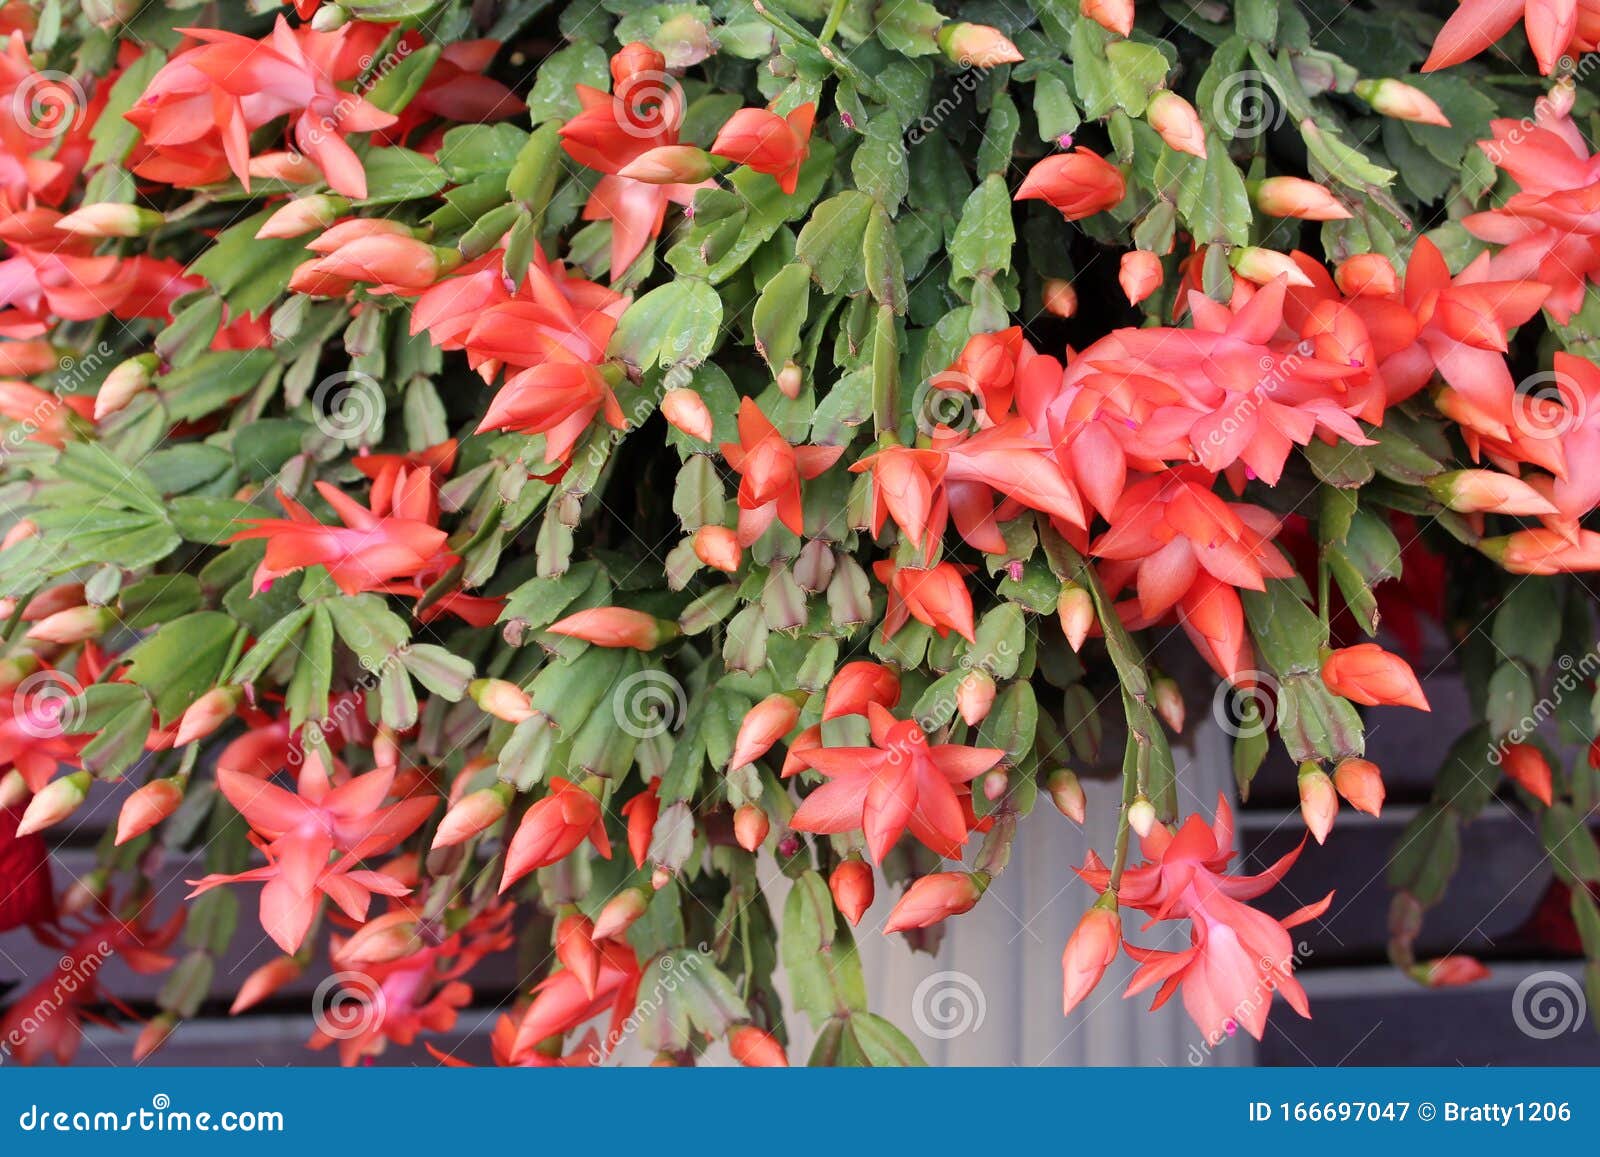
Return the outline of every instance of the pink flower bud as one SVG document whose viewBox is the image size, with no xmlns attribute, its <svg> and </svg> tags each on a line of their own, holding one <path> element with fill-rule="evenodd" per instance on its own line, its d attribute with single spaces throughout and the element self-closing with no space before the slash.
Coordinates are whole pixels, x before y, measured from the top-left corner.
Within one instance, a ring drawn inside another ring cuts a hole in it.
<svg viewBox="0 0 1600 1157">
<path fill-rule="evenodd" d="M 1415 965 L 1409 970 L 1409 974 L 1430 988 L 1442 988 L 1464 986 L 1488 978 L 1491 972 L 1477 959 L 1467 955 L 1455 954 Z"/>
<path fill-rule="evenodd" d="M 164 1012 L 155 1016 L 143 1026 L 136 1039 L 132 1049 L 132 1060 L 137 1064 L 151 1056 L 163 1046 L 177 1027 L 177 1019 L 173 1014 Z"/>
<path fill-rule="evenodd" d="M 119 813 L 115 842 L 119 846 L 144 833 L 173 814 L 182 802 L 184 795 L 182 782 L 175 778 L 162 778 L 149 781 L 130 795 L 124 803 Z"/>
<path fill-rule="evenodd" d="M 734 829 L 737 842 L 745 851 L 753 853 L 764 843 L 770 830 L 770 823 L 766 814 L 760 807 L 753 804 L 745 804 L 737 809 L 734 816 Z"/>
<path fill-rule="evenodd" d="M 368 921 L 334 952 L 334 961 L 341 968 L 390 963 L 412 955 L 423 946 L 416 919 L 411 912 L 403 909 L 389 912 Z"/>
<path fill-rule="evenodd" d="M 39 528 L 33 520 L 24 518 L 20 520 L 7 530 L 4 536 L 0 541 L 0 551 L 8 549 L 20 542 L 38 535 Z"/>
<path fill-rule="evenodd" d="M 1377 80 L 1361 80 L 1353 87 L 1356 95 L 1365 100 L 1380 114 L 1397 119 L 1427 125 L 1450 127 L 1450 122 L 1438 105 L 1419 89 L 1392 78 Z"/>
<path fill-rule="evenodd" d="M 550 633 L 583 640 L 598 646 L 636 649 L 648 652 L 679 634 L 676 624 L 639 611 L 613 606 L 586 609 L 566 617 L 545 629 Z"/>
<path fill-rule="evenodd" d="M 1129 826 L 1141 839 L 1147 837 L 1153 830 L 1158 820 L 1158 816 L 1152 803 L 1144 793 L 1140 791 L 1130 806 L 1128 813 Z"/>
<path fill-rule="evenodd" d="M 531 718 L 534 713 L 529 695 L 513 683 L 496 677 L 474 680 L 468 687 L 468 693 L 481 710 L 497 719 L 516 724 Z"/>
<path fill-rule="evenodd" d="M 1122 255 L 1119 273 L 1119 283 L 1130 304 L 1138 305 L 1151 296 L 1162 284 L 1163 272 L 1160 260 L 1156 255 L 1144 250 L 1129 250 Z"/>
<path fill-rule="evenodd" d="M 982 669 L 974 668 L 963 676 L 956 689 L 956 703 L 962 718 L 969 727 L 976 727 L 990 713 L 996 694 L 996 685 L 992 676 Z"/>
<path fill-rule="evenodd" d="M 257 232 L 257 239 L 286 239 L 326 230 L 351 208 L 350 203 L 346 198 L 330 194 L 318 194 L 291 200 L 278 209 Z"/>
<path fill-rule="evenodd" d="M 622 934 L 645 913 L 648 906 L 648 897 L 640 888 L 627 888 L 609 900 L 602 908 L 594 922 L 593 939 L 598 940 L 614 938 Z"/>
<path fill-rule="evenodd" d="M 31 640 L 67 646 L 98 638 L 115 624 L 116 616 L 110 608 L 83 605 L 52 613 L 31 627 L 25 636 Z"/>
<path fill-rule="evenodd" d="M 1286 278 L 1288 285 L 1307 288 L 1313 287 L 1311 280 L 1288 255 L 1277 251 L 1255 246 L 1242 246 L 1232 251 L 1229 262 L 1238 276 L 1260 285 L 1266 285 L 1280 277 Z"/>
<path fill-rule="evenodd" d="M 1319 844 L 1324 843 L 1333 826 L 1339 807 L 1337 793 L 1329 776 L 1314 764 L 1306 764 L 1299 773 L 1298 784 L 1301 813 L 1307 828 Z"/>
<path fill-rule="evenodd" d="M 1129 36 L 1132 30 L 1135 14 L 1133 0 L 1080 0 L 1079 10 L 1082 15 L 1106 29 L 1124 37 Z"/>
<path fill-rule="evenodd" d="M 211 734 L 233 717 L 243 699 L 243 688 L 238 686 L 221 686 L 204 693 L 188 707 L 180 718 L 174 740 L 174 746 L 182 746 Z"/>
<path fill-rule="evenodd" d="M 920 877 L 910 887 L 891 912 L 883 930 L 886 934 L 927 927 L 942 921 L 950 916 L 965 913 L 975 906 L 988 884 L 988 877 L 985 873 L 937 872 Z"/>
<path fill-rule="evenodd" d="M 730 574 L 737 572 L 741 564 L 742 552 L 736 532 L 726 527 L 707 525 L 699 528 L 695 533 L 694 542 L 695 555 L 702 563 Z"/>
<path fill-rule="evenodd" d="M 749 710 L 741 722 L 727 770 L 736 771 L 760 759 L 776 742 L 793 729 L 799 718 L 800 705 L 793 696 L 783 693 L 775 693 L 766 697 Z"/>
<path fill-rule="evenodd" d="M 646 151 L 618 171 L 620 177 L 657 185 L 697 184 L 706 180 L 716 173 L 716 165 L 711 155 L 696 146 L 676 144 L 659 146 Z"/>
<path fill-rule="evenodd" d="M 1070 769 L 1060 768 L 1051 773 L 1047 780 L 1047 789 L 1055 806 L 1062 814 L 1080 825 L 1084 823 L 1086 815 L 1086 795 L 1078 777 Z"/>
<path fill-rule="evenodd" d="M 1063 1013 L 1070 1014 L 1097 985 L 1120 950 L 1122 929 L 1114 898 L 1108 892 L 1082 916 L 1066 945 L 1062 957 L 1063 979 Z"/>
<path fill-rule="evenodd" d="M 839 864 L 829 876 L 829 887 L 836 906 L 852 926 L 858 925 L 861 918 L 873 902 L 875 894 L 875 883 L 872 867 L 856 855 Z"/>
<path fill-rule="evenodd" d="M 59 219 L 54 227 L 67 232 L 97 238 L 131 238 L 143 236 L 164 224 L 165 219 L 162 214 L 127 204 L 109 203 L 99 203 L 83 206 Z"/>
<path fill-rule="evenodd" d="M 1207 156 L 1205 133 L 1196 110 L 1186 99 L 1164 88 L 1152 95 L 1146 109 L 1146 120 L 1167 145 L 1177 151 L 1201 158 Z"/>
<path fill-rule="evenodd" d="M 991 802 L 1001 799 L 1006 793 L 1009 783 L 1009 776 L 1004 768 L 995 768 L 986 773 L 983 778 L 981 788 L 985 798 Z"/>
<path fill-rule="evenodd" d="M 93 412 L 94 421 L 99 422 L 123 409 L 136 397 L 150 387 L 159 362 L 155 354 L 144 354 L 126 360 L 114 367 L 101 384 L 96 394 Z"/>
<path fill-rule="evenodd" d="M 1553 776 L 1551 768 L 1542 751 L 1530 743 L 1516 743 L 1507 747 L 1502 754 L 1501 767 L 1506 776 L 1549 808 L 1553 800 Z"/>
<path fill-rule="evenodd" d="M 1153 681 L 1152 686 L 1156 712 L 1169 729 L 1176 733 L 1181 733 L 1184 726 L 1186 714 L 1184 699 L 1181 690 L 1175 680 L 1162 675 Z"/>
<path fill-rule="evenodd" d="M 1377 765 L 1365 759 L 1352 757 L 1340 761 L 1333 774 L 1333 783 L 1338 793 L 1355 809 L 1375 817 L 1380 815 L 1385 796 L 1385 790 L 1380 770 Z"/>
<path fill-rule="evenodd" d="M 1041 291 L 1042 303 L 1046 311 L 1057 317 L 1072 318 L 1078 310 L 1078 296 L 1071 282 L 1063 279 L 1051 278 L 1045 280 Z"/>
<path fill-rule="evenodd" d="M 1352 214 L 1327 188 L 1315 182 L 1296 177 L 1268 178 L 1255 187 L 1254 203 L 1262 212 L 1279 217 L 1318 221 L 1348 219 Z"/>
<path fill-rule="evenodd" d="M 1450 509 L 1463 513 L 1493 513 L 1524 516 L 1539 516 L 1557 514 L 1557 509 L 1553 503 L 1527 483 L 1508 474 L 1485 469 L 1466 469 L 1446 472 L 1429 479 L 1426 484 L 1433 496 Z"/>
<path fill-rule="evenodd" d="M 943 25 L 938 36 L 940 49 L 948 59 L 962 66 L 988 69 L 1004 64 L 1020 62 L 1024 59 L 1017 46 L 998 30 L 990 26 L 961 22 Z"/>
<path fill-rule="evenodd" d="M 1078 651 L 1096 622 L 1095 612 L 1092 597 L 1086 589 L 1074 583 L 1069 583 L 1064 586 L 1058 601 L 1058 617 L 1065 636 L 1074 651 Z"/>
<path fill-rule="evenodd" d="M 1387 257 L 1381 254 L 1360 254 L 1347 259 L 1338 265 L 1335 271 L 1335 281 L 1341 292 L 1348 296 L 1366 295 L 1382 297 L 1395 295 L 1399 288 L 1399 279 L 1394 267 Z"/>
<path fill-rule="evenodd" d="M 507 813 L 512 792 L 509 785 L 498 783 L 491 786 L 469 793 L 450 808 L 440 823 L 431 846 L 436 849 L 454 846 L 481 833 L 500 821 Z"/>
<path fill-rule="evenodd" d="M 800 367 L 795 363 L 789 360 L 777 374 L 776 383 L 785 397 L 792 399 L 798 398 L 803 386 L 803 377 Z"/>
<path fill-rule="evenodd" d="M 748 1067 L 788 1067 L 788 1060 L 781 1044 L 769 1033 L 753 1025 L 736 1026 L 729 1032 L 727 1037 L 730 1053 L 739 1064 Z"/>
<path fill-rule="evenodd" d="M 85 800 L 91 781 L 89 773 L 81 770 L 53 780 L 32 798 L 16 830 L 16 837 L 20 838 L 54 825 L 72 814 Z"/>
<path fill-rule="evenodd" d="M 661 402 L 661 410 L 668 423 L 686 435 L 699 441 L 710 442 L 714 435 L 714 426 L 711 413 L 700 395 L 692 389 L 676 388 L 667 391 Z"/>
</svg>

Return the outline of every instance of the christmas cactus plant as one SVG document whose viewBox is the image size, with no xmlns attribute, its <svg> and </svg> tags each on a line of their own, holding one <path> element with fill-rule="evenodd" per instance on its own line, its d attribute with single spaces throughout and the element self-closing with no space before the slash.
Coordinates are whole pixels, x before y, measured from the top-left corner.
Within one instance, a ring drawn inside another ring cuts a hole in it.
<svg viewBox="0 0 1600 1157">
<path fill-rule="evenodd" d="M 31 1014 L 62 976 L 32 977 L 0 1023 L 8 1055 L 71 1060 L 85 1019 L 122 1007 L 98 969 L 109 958 L 166 978 L 133 1047 L 142 1058 L 213 998 L 240 1012 L 297 982 L 333 978 L 372 1014 L 313 1036 L 351 1064 L 453 1029 L 487 957 L 515 953 L 523 980 L 493 1032 L 493 1060 L 507 1065 L 598 1064 L 634 1035 L 647 1056 L 688 1064 L 713 1041 L 747 1065 L 785 1064 L 796 1017 L 815 1033 L 811 1064 L 917 1063 L 912 1042 L 871 1008 L 852 936 L 903 935 L 922 948 L 984 897 L 1042 794 L 1072 821 L 1114 805 L 1117 833 L 1066 880 L 1090 905 L 1062 956 L 1069 1013 L 1124 951 L 1138 963 L 1129 992 L 1177 997 L 1206 1036 L 1263 1031 L 1272 992 L 1307 1015 L 1288 929 L 1326 913 L 1333 896 L 1277 920 L 1252 906 L 1295 861 L 1237 874 L 1230 805 L 1186 789 L 1172 746 L 1186 728 L 1227 727 L 1237 784 L 1294 775 L 1309 836 L 1336 840 L 1340 806 L 1378 813 L 1384 777 L 1364 756 L 1365 707 L 1430 707 L 1412 666 L 1430 638 L 1459 660 L 1477 722 L 1454 742 L 1390 863 L 1392 957 L 1425 985 L 1473 978 L 1476 961 L 1416 959 L 1417 931 L 1454 873 L 1461 828 L 1500 791 L 1528 809 L 1563 880 L 1586 955 L 1600 961 L 1600 855 L 1586 821 L 1600 800 L 1595 600 L 1583 574 L 1600 569 L 1600 160 L 1593 156 L 1600 7 L 1590 0 L 1502 2 L 821 0 L 527 1 L 13 0 L 0 8 L 0 382 L 4 719 L 0 718 L 0 930 L 26 926 L 84 976 L 43 1020 Z M 46 848 L 103 816 L 94 869 L 53 882 Z M 242 981 L 217 965 L 257 927 L 279 952 Z M 1120 804 L 1082 790 L 1087 776 L 1120 777 Z M 1165 948 L 1124 943 L 1148 918 Z M 177 861 L 191 892 L 158 883 Z"/>
</svg>

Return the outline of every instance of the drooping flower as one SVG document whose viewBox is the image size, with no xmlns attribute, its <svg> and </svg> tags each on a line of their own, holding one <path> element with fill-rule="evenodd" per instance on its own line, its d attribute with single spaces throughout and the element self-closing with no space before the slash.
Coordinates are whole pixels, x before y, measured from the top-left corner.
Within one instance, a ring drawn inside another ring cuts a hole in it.
<svg viewBox="0 0 1600 1157">
<path fill-rule="evenodd" d="M 1211 825 L 1192 814 L 1175 834 L 1158 823 L 1139 842 L 1147 862 L 1124 872 L 1117 898 L 1122 905 L 1141 909 L 1155 921 L 1189 919 L 1191 947 L 1176 951 L 1124 946 L 1140 964 L 1125 995 L 1131 996 L 1157 986 L 1156 1008 L 1181 989 L 1184 1006 L 1210 1042 L 1221 1041 L 1239 1025 L 1257 1040 L 1262 1038 L 1273 993 L 1281 994 L 1301 1016 L 1310 1016 L 1305 993 L 1292 971 L 1298 957 L 1287 930 L 1321 916 L 1332 902 L 1332 893 L 1278 921 L 1243 903 L 1269 891 L 1298 859 L 1298 847 L 1257 876 L 1229 876 L 1225 870 L 1232 857 L 1232 812 L 1221 796 Z M 1104 893 L 1112 874 L 1092 856 L 1078 874 L 1092 887 Z"/>
<path fill-rule="evenodd" d="M 896 904 L 886 921 L 883 930 L 886 935 L 933 926 L 952 916 L 970 911 L 981 898 L 986 882 L 979 874 L 962 872 L 938 872 L 918 877 Z"/>
<path fill-rule="evenodd" d="M 931 743 L 914 720 L 897 720 L 884 708 L 872 702 L 867 708 L 873 747 L 817 747 L 803 753 L 804 765 L 825 775 L 828 781 L 810 793 L 790 821 L 795 830 L 830 834 L 863 829 L 871 857 L 879 863 L 905 830 L 931 849 L 949 858 L 957 858 L 970 830 L 960 799 L 971 794 L 965 785 L 1000 762 L 1005 753 L 998 749 Z"/>
<path fill-rule="evenodd" d="M 500 889 L 502 893 L 528 873 L 561 860 L 588 839 L 603 858 L 610 859 L 611 852 L 599 800 L 591 793 L 565 779 L 551 778 L 549 794 L 528 808 L 507 847 Z"/>
<path fill-rule="evenodd" d="M 970 641 L 974 639 L 973 608 L 971 598 L 957 564 L 942 561 L 929 569 L 898 566 L 891 560 L 882 560 L 874 564 L 874 574 L 888 589 L 888 604 L 885 611 L 883 635 L 889 639 L 912 618 L 934 628 L 941 637 L 953 631 Z"/>
<path fill-rule="evenodd" d="M 354 866 L 361 860 L 387 852 L 411 835 L 438 805 L 433 796 L 408 798 L 384 805 L 397 776 L 394 768 L 379 768 L 335 786 L 318 756 L 308 753 L 301 765 L 297 793 L 240 772 L 218 769 L 217 788 L 251 825 L 252 840 L 267 858 L 267 865 L 235 874 L 212 874 L 193 882 L 192 897 L 226 883 L 264 882 L 259 913 L 263 929 L 288 955 L 298 951 L 325 895 L 353 919 L 363 921 L 372 895 L 403 896 L 410 890 L 389 874 Z"/>
</svg>

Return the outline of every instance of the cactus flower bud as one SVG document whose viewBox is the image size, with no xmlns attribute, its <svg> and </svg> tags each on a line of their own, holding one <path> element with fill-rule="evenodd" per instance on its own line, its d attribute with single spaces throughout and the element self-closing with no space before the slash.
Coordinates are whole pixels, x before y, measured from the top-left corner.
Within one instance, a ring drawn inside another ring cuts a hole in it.
<svg viewBox="0 0 1600 1157">
<path fill-rule="evenodd" d="M 486 678 L 473 681 L 468 688 L 468 693 L 481 710 L 497 719 L 514 724 L 521 723 L 534 715 L 529 695 L 513 683 L 503 679 Z"/>
<path fill-rule="evenodd" d="M 383 914 L 366 922 L 337 949 L 336 962 L 340 967 L 385 964 L 410 956 L 423 946 L 417 921 L 412 912 L 403 909 Z"/>
<path fill-rule="evenodd" d="M 992 675 L 979 668 L 973 668 L 963 676 L 956 689 L 957 706 L 963 720 L 970 727 L 976 727 L 989 714 L 996 696 L 996 685 Z"/>
<path fill-rule="evenodd" d="M 1079 304 L 1077 292 L 1070 281 L 1057 278 L 1049 278 L 1044 281 L 1041 292 L 1042 303 L 1046 311 L 1057 317 L 1070 318 L 1076 314 Z"/>
<path fill-rule="evenodd" d="M 282 206 L 261 226 L 256 235 L 257 239 L 288 239 L 329 229 L 351 206 L 346 198 L 330 194 L 317 194 L 310 196 L 292 199 Z"/>
<path fill-rule="evenodd" d="M 1004 64 L 1020 62 L 1024 58 L 1014 43 L 998 30 L 986 25 L 961 22 L 946 23 L 939 31 L 938 40 L 940 49 L 948 59 L 962 66 L 989 69 Z"/>
<path fill-rule="evenodd" d="M 736 532 L 729 528 L 713 525 L 699 527 L 694 536 L 694 549 L 696 557 L 706 565 L 730 574 L 737 572 L 741 564 L 742 552 Z"/>
<path fill-rule="evenodd" d="M 1146 120 L 1167 145 L 1177 151 L 1201 158 L 1207 156 L 1205 134 L 1197 112 L 1191 103 L 1172 91 L 1163 89 L 1152 94 L 1146 109 Z"/>
<path fill-rule="evenodd" d="M 1332 779 L 1336 791 L 1355 809 L 1375 817 L 1380 815 L 1385 796 L 1385 790 L 1380 770 L 1376 764 L 1363 758 L 1352 757 L 1341 760 L 1335 768 Z"/>
<path fill-rule="evenodd" d="M 298 979 L 305 967 L 291 956 L 280 956 L 262 965 L 250 973 L 241 984 L 238 993 L 229 1009 L 230 1015 L 235 1015 L 263 1001 L 280 989 Z"/>
<path fill-rule="evenodd" d="M 31 640 L 62 645 L 71 645 L 98 638 L 116 623 L 115 613 L 108 607 L 96 607 L 83 605 L 52 613 L 31 627 L 25 636 Z"/>
<path fill-rule="evenodd" d="M 1160 260 L 1155 254 L 1144 250 L 1135 249 L 1125 252 L 1121 258 L 1118 281 L 1130 304 L 1136 306 L 1150 297 L 1162 284 L 1163 272 Z"/>
<path fill-rule="evenodd" d="M 1551 768 L 1542 751 L 1536 746 L 1526 743 L 1515 743 L 1505 748 L 1501 760 L 1501 766 L 1506 776 L 1548 807 L 1553 802 L 1553 776 Z"/>
<path fill-rule="evenodd" d="M 704 401 L 696 391 L 686 388 L 676 388 L 667 391 L 661 400 L 661 410 L 668 423 L 689 437 L 706 442 L 711 441 L 714 435 L 714 425 L 712 416 Z"/>
<path fill-rule="evenodd" d="M 1370 104 L 1376 112 L 1388 117 L 1425 125 L 1449 127 L 1450 122 L 1436 102 L 1417 88 L 1391 78 L 1376 80 L 1367 79 L 1357 82 L 1354 89 L 1356 95 Z"/>
<path fill-rule="evenodd" d="M 1310 288 L 1313 284 L 1305 272 L 1287 255 L 1278 251 L 1255 246 L 1242 246 L 1233 250 L 1229 258 L 1232 268 L 1240 277 L 1260 285 L 1267 285 L 1282 276 L 1290 287 Z"/>
<path fill-rule="evenodd" d="M 765 842 L 770 830 L 770 823 L 766 814 L 758 805 L 746 804 L 737 809 L 734 816 L 734 829 L 737 842 L 745 851 L 753 853 Z"/>
<path fill-rule="evenodd" d="M 938 872 L 923 876 L 915 880 L 891 912 L 883 930 L 886 934 L 927 927 L 938 923 L 951 916 L 965 913 L 975 906 L 989 882 L 988 873 Z"/>
<path fill-rule="evenodd" d="M 1332 828 L 1339 809 L 1338 798 L 1333 782 L 1328 775 L 1312 762 L 1302 766 L 1298 776 L 1298 786 L 1301 814 L 1307 828 L 1319 844 L 1323 844 Z"/>
<path fill-rule="evenodd" d="M 1135 15 L 1133 0 L 1080 0 L 1079 8 L 1081 15 L 1093 21 L 1109 31 L 1114 32 L 1123 37 L 1128 37 L 1131 33 Z"/>
<path fill-rule="evenodd" d="M 136 1039 L 132 1049 L 132 1059 L 137 1065 L 155 1053 L 164 1045 L 176 1028 L 178 1022 L 174 1013 L 162 1012 L 151 1019 L 143 1026 Z"/>
<path fill-rule="evenodd" d="M 1348 296 L 1367 295 L 1381 297 L 1395 295 L 1399 289 L 1399 279 L 1393 265 L 1387 257 L 1381 254 L 1358 254 L 1343 261 L 1335 268 L 1335 282 L 1341 292 Z"/>
<path fill-rule="evenodd" d="M 469 793 L 451 807 L 441 821 L 430 848 L 436 849 L 454 846 L 481 833 L 500 821 L 508 811 L 513 789 L 509 784 L 497 783 L 488 787 Z"/>
<path fill-rule="evenodd" d="M 858 856 L 851 856 L 836 867 L 829 877 L 829 888 L 837 908 L 843 914 L 850 925 L 855 926 L 873 902 L 875 895 L 875 883 L 872 867 Z"/>
<path fill-rule="evenodd" d="M 1058 617 L 1065 636 L 1074 651 L 1080 650 L 1096 620 L 1092 597 L 1086 589 L 1070 581 L 1063 588 L 1058 601 Z"/>
<path fill-rule="evenodd" d="M 1454 954 L 1424 962 L 1419 962 L 1407 970 L 1410 976 L 1430 988 L 1443 988 L 1464 986 L 1489 977 L 1491 972 L 1476 958 L 1462 954 Z"/>
<path fill-rule="evenodd" d="M 1115 896 L 1108 890 L 1084 914 L 1066 943 L 1062 957 L 1063 979 L 1063 1013 L 1068 1015 L 1093 991 L 1121 948 L 1122 929 Z"/>
<path fill-rule="evenodd" d="M 618 937 L 644 914 L 648 906 L 648 897 L 641 889 L 631 886 L 610 899 L 602 908 L 594 922 L 593 939 L 598 940 Z"/>
<path fill-rule="evenodd" d="M 1494 513 L 1523 516 L 1539 516 L 1557 514 L 1557 507 L 1522 479 L 1497 471 L 1481 469 L 1463 469 L 1439 474 L 1427 480 L 1428 489 L 1433 496 L 1450 509 L 1463 513 Z"/>
<path fill-rule="evenodd" d="M 114 367 L 101 384 L 94 399 L 93 420 L 99 422 L 123 409 L 151 385 L 159 360 L 155 354 L 143 354 L 126 360 Z"/>
<path fill-rule="evenodd" d="M 1185 724 L 1186 711 L 1182 692 L 1175 680 L 1166 676 L 1160 676 L 1153 681 L 1152 686 L 1156 712 L 1169 729 L 1176 733 L 1181 733 Z"/>
<path fill-rule="evenodd" d="M 85 800 L 91 781 L 90 773 L 79 770 L 51 781 L 31 799 L 16 830 L 16 837 L 20 838 L 52 826 L 72 814 Z"/>
<path fill-rule="evenodd" d="M 188 707 L 180 718 L 173 742 L 175 746 L 183 746 L 213 733 L 234 715 L 244 696 L 243 688 L 235 685 L 215 687 L 203 694 Z"/>
<path fill-rule="evenodd" d="M 749 710 L 741 722 L 727 770 L 736 771 L 756 761 L 795 726 L 800 714 L 800 704 L 792 694 L 775 693 L 766 697 Z"/>
<path fill-rule="evenodd" d="M 710 154 L 695 146 L 678 144 L 660 146 L 647 150 L 619 171 L 618 176 L 654 185 L 698 184 L 710 178 L 717 170 L 716 162 Z"/>
<path fill-rule="evenodd" d="M 173 814 L 182 802 L 184 795 L 183 784 L 177 777 L 153 779 L 128 796 L 119 813 L 115 842 L 119 846 L 144 833 Z"/>
<path fill-rule="evenodd" d="M 158 228 L 166 222 L 162 214 L 132 205 L 113 203 L 97 203 L 84 206 L 60 218 L 55 225 L 57 229 L 83 236 L 98 238 L 132 238 L 142 236 Z"/>
<path fill-rule="evenodd" d="M 1053 803 L 1062 814 L 1080 825 L 1084 823 L 1086 815 L 1086 795 L 1078 777 L 1070 769 L 1058 768 L 1049 775 L 1046 786 Z"/>
<path fill-rule="evenodd" d="M 1283 176 L 1265 179 L 1255 186 L 1254 202 L 1262 212 L 1278 217 L 1317 221 L 1341 220 L 1351 218 L 1351 212 L 1324 186 L 1312 181 L 1296 177 Z"/>
<path fill-rule="evenodd" d="M 1130 827 L 1141 839 L 1147 837 L 1154 828 L 1158 818 L 1153 804 L 1143 792 L 1139 792 L 1128 810 L 1128 819 Z"/>
<path fill-rule="evenodd" d="M 679 630 L 676 624 L 642 612 L 615 606 L 589 608 L 568 616 L 546 628 L 549 633 L 580 639 L 601 647 L 631 648 L 647 652 L 678 635 Z"/>
<path fill-rule="evenodd" d="M 730 1053 L 739 1064 L 748 1067 L 788 1067 L 788 1059 L 781 1044 L 769 1033 L 753 1025 L 745 1024 L 730 1029 L 727 1037 Z"/>
</svg>

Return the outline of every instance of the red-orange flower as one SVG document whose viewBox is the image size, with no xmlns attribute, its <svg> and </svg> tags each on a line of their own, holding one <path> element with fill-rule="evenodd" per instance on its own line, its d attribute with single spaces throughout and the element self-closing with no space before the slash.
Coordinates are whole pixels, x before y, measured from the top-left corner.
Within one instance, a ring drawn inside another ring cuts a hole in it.
<svg viewBox="0 0 1600 1157">
<path fill-rule="evenodd" d="M 801 168 L 809 152 L 809 143 L 815 112 L 815 104 L 807 101 L 783 117 L 766 109 L 744 108 L 734 113 L 720 130 L 710 150 L 714 154 L 774 177 L 785 194 L 791 194 L 795 191 Z"/>
<path fill-rule="evenodd" d="M 796 535 L 804 534 L 801 481 L 813 479 L 838 461 L 843 447 L 793 446 L 787 442 L 753 400 L 747 397 L 741 401 L 738 416 L 739 443 L 723 443 L 720 448 L 730 467 L 741 475 L 738 497 L 739 510 L 738 529 L 740 546 L 749 546 L 761 537 L 775 518 Z"/>
</svg>

